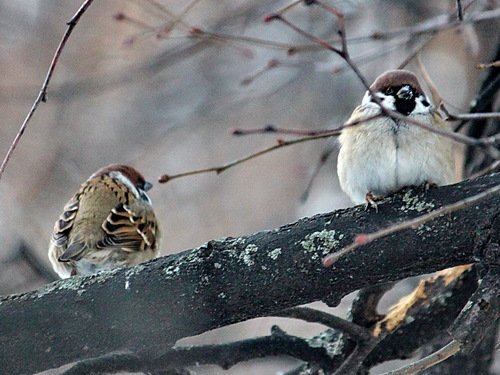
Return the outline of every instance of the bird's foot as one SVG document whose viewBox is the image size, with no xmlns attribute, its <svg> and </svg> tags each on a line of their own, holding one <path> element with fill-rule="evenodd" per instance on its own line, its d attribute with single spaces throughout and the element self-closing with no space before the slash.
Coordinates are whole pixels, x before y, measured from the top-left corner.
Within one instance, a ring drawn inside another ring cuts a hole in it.
<svg viewBox="0 0 500 375">
<path fill-rule="evenodd" d="M 370 207 L 374 208 L 377 213 L 378 211 L 378 206 L 377 202 L 381 201 L 385 198 L 382 196 L 373 194 L 372 192 L 368 192 L 365 196 L 365 210 L 366 210 Z"/>
<path fill-rule="evenodd" d="M 430 190 L 430 189 L 438 187 L 438 185 L 436 183 L 428 181 L 425 181 L 423 185 L 425 190 L 426 191 Z"/>
</svg>

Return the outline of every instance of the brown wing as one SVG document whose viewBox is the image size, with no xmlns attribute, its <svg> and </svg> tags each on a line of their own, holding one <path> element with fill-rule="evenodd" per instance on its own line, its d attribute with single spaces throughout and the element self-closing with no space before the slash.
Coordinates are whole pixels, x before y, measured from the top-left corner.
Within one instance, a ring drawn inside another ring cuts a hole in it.
<svg viewBox="0 0 500 375">
<path fill-rule="evenodd" d="M 129 206 L 121 203 L 111 210 L 111 212 L 102 225 L 102 228 L 106 234 L 103 240 L 99 241 L 96 245 L 97 248 L 102 248 L 117 247 L 124 251 L 129 252 L 144 251 L 150 249 L 156 249 L 157 245 L 158 230 L 152 210 L 136 207 L 133 209 Z"/>
<path fill-rule="evenodd" d="M 79 202 L 78 195 L 75 195 L 65 206 L 62 213 L 59 218 L 55 224 L 52 236 L 52 241 L 56 246 L 63 247 L 67 245 L 68 241 L 69 234 L 73 226 L 75 218 L 79 208 Z"/>
</svg>

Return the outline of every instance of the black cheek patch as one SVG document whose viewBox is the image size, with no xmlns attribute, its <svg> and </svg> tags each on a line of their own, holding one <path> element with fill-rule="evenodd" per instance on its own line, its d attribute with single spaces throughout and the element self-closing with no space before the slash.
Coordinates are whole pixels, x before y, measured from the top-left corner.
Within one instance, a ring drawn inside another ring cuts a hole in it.
<svg viewBox="0 0 500 375">
<path fill-rule="evenodd" d="M 426 106 L 424 107 L 429 107 L 430 105 L 430 104 L 427 100 L 423 99 L 422 101 L 422 105 Z"/>
<path fill-rule="evenodd" d="M 377 103 L 373 97 L 371 95 L 370 98 L 370 102 Z M 385 99 L 384 97 L 379 97 L 379 99 L 382 103 Z"/>
</svg>

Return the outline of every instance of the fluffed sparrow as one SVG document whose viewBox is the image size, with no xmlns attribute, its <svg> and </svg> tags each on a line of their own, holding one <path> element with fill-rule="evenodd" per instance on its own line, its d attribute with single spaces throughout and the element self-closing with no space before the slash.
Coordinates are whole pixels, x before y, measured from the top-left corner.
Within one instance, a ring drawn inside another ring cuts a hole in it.
<svg viewBox="0 0 500 375">
<path fill-rule="evenodd" d="M 375 201 L 388 194 L 397 191 L 406 186 L 426 184 L 446 185 L 454 181 L 454 158 L 450 139 L 416 126 L 416 125 L 384 115 L 351 127 L 344 128 L 339 138 L 341 146 L 338 159 L 337 171 L 341 188 L 355 204 L 366 203 L 376 207 Z M 423 92 L 416 76 L 411 72 L 403 70 L 393 70 L 381 74 L 369 88 L 380 100 L 383 106 L 422 123 L 441 129 L 450 130 L 449 126 L 430 103 Z M 347 123 L 356 122 L 381 113 L 379 106 L 367 90 L 360 106 L 356 107 Z"/>
<path fill-rule="evenodd" d="M 88 275 L 99 271 L 118 267 L 134 265 L 156 257 L 159 253 L 160 231 L 149 197 L 146 193 L 152 186 L 140 173 L 130 166 L 113 164 L 99 170 L 83 183 L 78 191 L 65 206 L 62 214 L 55 224 L 48 253 L 49 259 L 56 273 L 62 278 L 78 275 Z"/>
</svg>

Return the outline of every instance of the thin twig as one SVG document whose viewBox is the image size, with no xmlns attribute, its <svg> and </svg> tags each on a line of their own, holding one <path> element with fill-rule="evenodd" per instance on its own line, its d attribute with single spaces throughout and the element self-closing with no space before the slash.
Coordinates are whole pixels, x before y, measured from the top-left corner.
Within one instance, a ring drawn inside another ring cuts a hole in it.
<svg viewBox="0 0 500 375">
<path fill-rule="evenodd" d="M 259 134 L 266 134 L 270 133 L 286 135 L 305 136 L 331 135 L 331 136 L 340 134 L 340 132 L 345 126 L 341 126 L 333 129 L 307 130 L 287 128 L 283 128 L 277 127 L 273 125 L 267 125 L 264 127 L 259 128 L 245 129 L 237 128 L 231 131 L 231 134 L 237 136 L 243 136 Z"/>
<path fill-rule="evenodd" d="M 314 182 L 320 171 L 335 149 L 336 147 L 330 144 L 327 148 L 323 150 L 317 163 L 311 175 L 307 185 L 300 199 L 302 203 L 303 202 L 307 201 Z"/>
<path fill-rule="evenodd" d="M 378 337 L 373 337 L 369 340 L 362 343 L 358 343 L 354 349 L 349 355 L 339 368 L 335 371 L 334 375 L 349 375 L 358 373 L 359 369 L 363 366 L 363 362 L 366 358 L 375 348 L 382 340 L 387 335 L 381 335 Z"/>
<path fill-rule="evenodd" d="M 376 40 L 387 40 L 404 37 L 410 37 L 414 38 L 419 35 L 430 34 L 435 35 L 437 32 L 458 26 L 458 22 L 454 23 L 450 21 L 450 14 L 437 16 L 430 21 L 426 21 L 413 26 L 398 29 L 387 32 L 382 32 L 376 31 L 368 35 L 349 38 L 345 37 L 345 42 L 350 44 L 370 42 Z M 249 43 L 265 47 L 284 50 L 291 54 L 310 51 L 325 47 L 317 44 L 292 44 L 251 37 L 203 31 L 204 36 L 209 36 L 215 39 L 227 39 L 237 42 Z M 500 14 L 499 10 L 492 10 L 473 14 L 463 22 L 470 23 L 474 23 L 490 19 L 498 18 Z M 275 15 L 282 16 L 284 12 L 279 10 L 264 18 L 266 22 L 272 21 Z M 340 37 L 339 42 L 344 43 L 343 39 Z M 294 3 L 298 5 L 302 0 Z M 333 40 L 326 43 L 333 43 Z"/>
<path fill-rule="evenodd" d="M 1 179 L 7 164 L 10 159 L 22 136 L 26 129 L 28 123 L 41 102 L 46 102 L 47 98 L 47 90 L 58 60 L 67 41 L 73 30 L 81 17 L 94 0 L 85 0 L 67 24 L 68 27 L 61 40 L 52 59 L 49 69 L 40 91 L 31 108 L 21 126 L 11 145 L 0 166 L 0 179 Z"/>
<path fill-rule="evenodd" d="M 167 26 L 163 27 L 162 33 L 158 34 L 158 38 L 159 37 L 163 36 L 160 34 L 165 33 L 168 33 L 175 28 L 176 25 L 180 23 L 184 24 L 183 20 L 187 13 L 198 4 L 201 0 L 192 0 L 182 11 L 182 12 L 169 22 Z"/>
<path fill-rule="evenodd" d="M 444 101 L 436 85 L 430 76 L 421 58 L 421 54 L 417 54 L 417 65 L 419 68 L 423 78 L 426 83 L 429 90 L 431 94 L 432 101 L 438 108 L 445 105 L 442 104 Z"/>
<path fill-rule="evenodd" d="M 153 5 L 168 16 L 174 20 L 151 29 L 151 26 L 147 25 L 147 31 L 132 36 L 127 39 L 128 43 L 135 41 L 139 36 L 144 37 L 153 33 L 159 38 L 165 39 L 168 38 L 173 39 L 169 34 L 173 27 L 172 22 L 176 22 L 190 33 L 189 35 L 176 37 L 177 38 L 199 38 L 205 40 L 216 41 L 220 43 L 229 41 L 243 43 L 258 45 L 263 47 L 287 51 L 288 55 L 314 50 L 322 47 L 315 44 L 306 44 L 298 45 L 264 39 L 220 33 L 201 30 L 197 27 L 191 26 L 168 9 L 153 1 L 149 0 L 147 1 Z M 388 40 L 403 37 L 409 38 L 430 33 L 431 37 L 440 31 L 457 26 L 458 23 L 450 23 L 450 14 L 437 16 L 430 20 L 408 27 L 398 29 L 387 32 L 376 31 L 364 36 L 345 38 L 345 43 L 363 43 L 380 40 Z M 471 14 L 470 18 L 466 18 L 462 23 L 473 23 L 498 17 L 496 10 Z M 282 15 L 285 11 L 302 2 L 304 0 L 298 0 L 275 12 Z M 402 64 L 406 65 L 413 57 L 411 54 Z M 388 49 L 377 53 L 382 55 L 388 52 Z M 340 38 L 341 43 L 344 39 Z"/>
<path fill-rule="evenodd" d="M 477 65 L 477 68 L 481 70 L 484 70 L 493 67 L 500 67 L 500 60 L 495 61 L 490 63 L 481 63 Z"/>
<path fill-rule="evenodd" d="M 463 199 L 452 204 L 447 205 L 423 215 L 417 217 L 413 219 L 405 221 L 401 223 L 395 224 L 381 230 L 368 234 L 358 234 L 355 238 L 354 242 L 338 251 L 323 258 L 323 265 L 326 267 L 330 267 L 340 258 L 358 248 L 376 240 L 401 231 L 407 229 L 415 229 L 425 223 L 445 215 L 470 206 L 480 201 L 496 194 L 500 192 L 500 185 L 497 185 L 478 194 Z"/>
<path fill-rule="evenodd" d="M 372 91 L 367 81 L 349 55 L 345 41 L 346 36 L 345 31 L 345 27 L 341 13 L 333 8 L 329 7 L 330 11 L 338 17 L 339 34 L 342 38 L 342 49 L 338 49 L 326 41 L 298 27 L 284 18 L 280 13 L 273 13 L 265 18 L 266 22 L 278 20 L 284 23 L 298 33 L 306 37 L 321 46 L 337 54 L 344 59 L 368 91 L 371 93 L 374 100 L 380 107 L 382 113 L 396 120 L 402 120 L 434 133 L 447 137 L 457 142 L 475 146 L 488 146 L 495 145 L 498 141 L 497 137 L 487 137 L 484 139 L 477 139 L 428 125 L 388 109 L 382 105 L 381 101 Z M 176 175 L 163 175 L 159 177 L 159 183 L 165 183 L 173 179 L 198 174 L 214 172 L 219 174 L 232 167 L 282 147 L 310 140 L 325 138 L 334 135 L 338 135 L 341 130 L 347 126 L 354 126 L 369 119 L 364 119 L 363 121 L 347 124 L 330 131 L 324 130 L 313 132 L 307 132 L 295 130 L 275 128 L 271 126 L 266 126 L 265 128 L 249 130 L 236 129 L 233 133 L 235 135 L 242 135 L 259 133 L 280 132 L 298 135 L 309 134 L 310 136 L 291 141 L 279 141 L 278 144 L 242 158 L 221 166 L 184 172 Z M 486 148 L 485 151 L 491 153 L 494 157 L 498 157 L 491 149 Z"/>
<path fill-rule="evenodd" d="M 445 14 L 439 15 L 430 20 L 419 23 L 412 26 L 380 32 L 375 32 L 371 34 L 371 39 L 381 40 L 385 40 L 406 35 L 411 35 L 413 38 L 420 35 L 439 32 L 465 24 L 474 23 L 497 18 L 500 14 L 500 9 L 492 9 L 494 10 L 489 10 L 472 14 L 462 21 L 455 20 L 451 20 L 452 14 Z"/>
<path fill-rule="evenodd" d="M 322 135 L 319 135 L 301 138 L 289 141 L 278 140 L 278 143 L 273 146 L 266 148 L 254 153 L 220 166 L 207 168 L 203 169 L 194 170 L 173 175 L 169 175 L 165 174 L 158 178 L 158 182 L 165 183 L 178 178 L 194 175 L 207 173 L 214 172 L 217 174 L 221 173 L 232 167 L 270 152 L 275 150 L 281 148 L 300 143 L 313 140 L 327 138 L 332 136 L 332 134 L 326 134 Z"/>
<path fill-rule="evenodd" d="M 458 19 L 460 22 L 463 21 L 463 11 L 462 7 L 461 0 L 456 0 L 457 8 L 457 15 Z"/>
<path fill-rule="evenodd" d="M 488 166 L 476 172 L 469 177 L 471 179 L 473 179 L 481 176 L 487 174 L 491 173 L 496 172 L 500 169 L 500 160 L 496 160 L 496 161 L 492 163 Z"/>
<path fill-rule="evenodd" d="M 347 42 L 347 38 L 345 34 L 345 18 L 343 13 L 335 8 L 329 5 L 327 5 L 318 0 L 315 0 L 314 3 L 319 5 L 324 9 L 335 16 L 337 19 L 338 29 L 338 33 L 341 40 L 342 46 L 342 51 L 346 54 L 348 53 Z"/>
<path fill-rule="evenodd" d="M 421 41 L 420 45 L 411 52 L 398 66 L 397 69 L 404 69 L 410 62 L 412 60 L 432 41 L 437 33 L 435 32 L 424 37 L 423 41 Z"/>
<path fill-rule="evenodd" d="M 325 40 L 318 37 L 300 28 L 283 17 L 278 14 L 272 14 L 265 18 L 268 21 L 278 20 L 282 22 L 293 30 L 321 46 L 326 49 L 338 54 L 349 66 L 371 95 L 372 99 L 380 106 L 382 112 L 389 117 L 395 120 L 402 120 L 414 124 L 419 127 L 432 132 L 449 138 L 457 142 L 473 146 L 488 146 L 495 145 L 498 140 L 494 137 L 488 137 L 484 139 L 477 139 L 449 131 L 425 124 L 417 120 L 413 119 L 391 110 L 385 107 L 378 96 L 373 93 L 366 79 L 352 59 L 350 58 L 348 50 L 340 49 L 336 48 Z M 493 154 L 493 157 L 499 158 L 491 149 L 485 149 L 485 151 Z M 345 30 L 343 29 L 338 32 L 344 38 L 346 37 Z M 343 28 L 344 24 L 339 21 L 339 28 Z M 347 48 L 346 44 L 342 41 L 342 46 Z"/>
<path fill-rule="evenodd" d="M 265 22 L 270 22 L 275 20 L 279 20 L 292 29 L 298 33 L 304 36 L 320 46 L 326 49 L 336 53 L 340 55 L 340 56 L 344 56 L 344 52 L 342 50 L 335 47 L 328 42 L 310 33 L 298 27 L 294 24 L 289 21 L 281 15 L 276 13 L 272 13 L 274 14 L 269 15 L 265 18 Z"/>
<path fill-rule="evenodd" d="M 303 0 L 295 0 L 290 3 L 277 10 L 276 13 L 281 15 L 290 10 L 299 4 L 302 3 Z"/>
<path fill-rule="evenodd" d="M 500 135 L 489 136 L 482 138 L 475 138 L 432 126 L 384 107 L 382 107 L 385 114 L 394 119 L 401 120 L 414 125 L 423 129 L 440 135 L 462 144 L 473 146 L 496 146 L 500 140 Z M 381 113 L 359 121 L 348 123 L 333 129 L 327 129 L 306 131 L 298 129 L 279 128 L 269 125 L 262 128 L 248 129 L 234 129 L 231 134 L 239 136 L 268 133 L 273 133 L 304 136 L 331 135 L 338 135 L 342 129 L 347 127 L 356 126 L 373 119 L 381 116 Z M 500 113 L 482 113 L 477 116 L 470 116 L 471 119 L 487 118 L 486 119 L 499 117 Z M 462 118 L 467 118 L 468 114 L 451 115 L 450 113 L 449 118 L 457 119 Z"/>
<path fill-rule="evenodd" d="M 343 128 L 352 127 L 380 116 L 379 114 L 363 119 L 353 121 L 336 128 L 327 130 L 309 131 L 303 132 L 305 131 L 281 129 L 288 134 L 298 134 L 302 135 L 307 134 L 307 136 L 289 141 L 279 140 L 278 139 L 277 144 L 241 158 L 220 166 L 212 167 L 184 172 L 173 175 L 164 174 L 158 178 L 158 182 L 165 183 L 178 178 L 200 174 L 215 172 L 217 174 L 219 174 L 230 168 L 280 148 L 312 140 L 328 138 L 330 137 L 339 135 Z M 233 135 L 242 135 L 273 132 L 277 133 L 280 129 L 269 125 L 263 128 L 254 129 L 250 130 L 238 129 L 233 130 Z"/>
<path fill-rule="evenodd" d="M 448 117 L 446 120 L 450 121 L 465 120 L 491 119 L 500 119 L 500 112 L 489 112 L 487 113 L 473 113 L 455 114 L 447 113 Z"/>
<path fill-rule="evenodd" d="M 452 340 L 451 342 L 439 350 L 421 359 L 410 364 L 393 371 L 386 372 L 382 375 L 411 375 L 427 369 L 441 362 L 454 355 L 460 351 L 461 345 L 458 341 Z"/>
<path fill-rule="evenodd" d="M 352 339 L 359 342 L 372 340 L 373 337 L 369 330 L 356 324 L 328 313 L 307 307 L 296 307 L 280 311 L 272 314 L 271 316 L 285 317 L 299 319 L 309 322 L 322 324 L 330 328 L 341 331 L 348 335 Z"/>
</svg>

